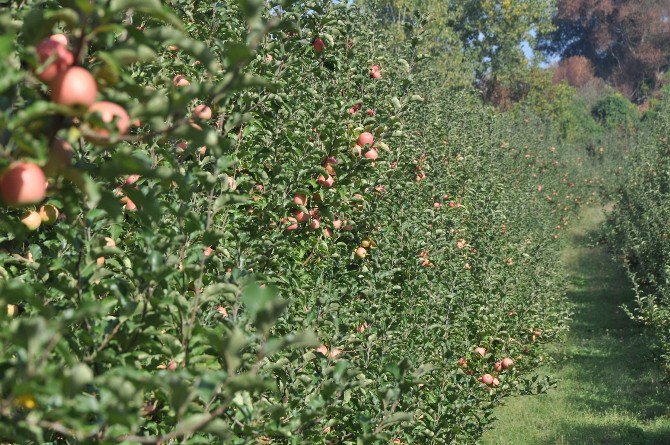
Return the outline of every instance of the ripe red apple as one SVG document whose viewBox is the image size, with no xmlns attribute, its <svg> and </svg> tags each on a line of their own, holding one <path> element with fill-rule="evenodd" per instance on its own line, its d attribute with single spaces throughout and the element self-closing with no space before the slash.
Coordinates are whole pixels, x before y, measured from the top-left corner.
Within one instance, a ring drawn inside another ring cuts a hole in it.
<svg viewBox="0 0 670 445">
<path fill-rule="evenodd" d="M 135 203 L 129 198 L 125 196 L 120 200 L 123 205 L 124 203 L 125 208 L 129 211 L 136 211 L 137 207 Z"/>
<path fill-rule="evenodd" d="M 365 153 L 364 157 L 366 158 L 374 161 L 374 160 L 378 159 L 379 155 L 378 151 L 374 148 L 371 148 L 370 150 Z"/>
<path fill-rule="evenodd" d="M 104 123 L 112 123 L 116 118 L 116 127 L 120 135 L 126 135 L 130 127 L 130 117 L 124 108 L 117 104 L 107 101 L 99 101 L 90 106 L 88 110 L 91 113 L 98 113 Z M 110 132 L 104 128 L 94 128 L 94 132 L 106 139 Z"/>
<path fill-rule="evenodd" d="M 357 143 L 362 147 L 366 145 L 372 145 L 374 142 L 374 136 L 369 132 L 364 132 L 359 135 Z"/>
<path fill-rule="evenodd" d="M 0 178 L 0 195 L 6 204 L 12 206 L 20 206 L 37 203 L 43 200 L 45 196 L 47 183 L 45 176 L 41 168 L 37 164 L 17 162 L 10 165 Z"/>
<path fill-rule="evenodd" d="M 74 56 L 67 48 L 67 43 L 63 44 L 61 38 L 56 36 L 64 36 L 61 34 L 43 40 L 37 45 L 36 50 L 41 67 L 48 59 L 50 61 L 37 76 L 41 80 L 46 83 L 50 82 L 61 73 L 74 64 Z M 67 37 L 64 41 L 67 42 Z"/>
<path fill-rule="evenodd" d="M 65 34 L 59 33 L 61 34 L 55 34 L 50 36 L 49 39 L 65 46 L 67 46 L 69 42 L 68 38 Z"/>
<path fill-rule="evenodd" d="M 293 212 L 293 214 L 295 218 L 298 222 L 305 222 L 309 221 L 309 214 L 305 212 L 297 210 Z"/>
<path fill-rule="evenodd" d="M 367 254 L 367 250 L 363 247 L 359 247 L 355 250 L 355 254 L 357 258 L 363 259 L 365 258 Z"/>
<path fill-rule="evenodd" d="M 132 185 L 136 182 L 141 178 L 141 176 L 137 174 L 133 174 L 128 176 L 124 183 L 124 185 Z"/>
<path fill-rule="evenodd" d="M 298 223 L 296 219 L 297 218 L 289 217 L 282 222 L 287 223 L 291 223 L 284 229 L 287 231 L 294 231 L 298 229 Z"/>
<path fill-rule="evenodd" d="M 72 106 L 79 105 L 88 107 L 94 103 L 98 92 L 95 80 L 91 74 L 85 69 L 77 66 L 73 66 L 62 72 L 56 77 L 51 84 L 51 98 L 53 102 L 63 105 Z"/>
<path fill-rule="evenodd" d="M 323 231 L 326 238 L 331 238 L 333 235 L 333 231 L 329 228 L 325 227 Z"/>
<path fill-rule="evenodd" d="M 374 117 L 376 113 L 375 110 L 371 109 L 367 109 L 366 113 L 369 115 L 367 116 Z"/>
<path fill-rule="evenodd" d="M 460 359 L 459 357 L 458 364 L 459 366 L 464 368 L 468 366 L 468 362 L 466 358 L 465 357 L 461 357 Z"/>
<path fill-rule="evenodd" d="M 327 346 L 326 346 L 322 344 L 314 350 L 319 353 L 320 353 L 325 356 L 328 356 L 328 351 L 329 353 Z"/>
<path fill-rule="evenodd" d="M 503 371 L 502 363 L 499 361 L 497 362 L 495 362 L 494 367 L 495 371 L 499 373 Z"/>
<path fill-rule="evenodd" d="M 326 188 L 331 188 L 334 183 L 334 179 L 330 174 L 327 178 L 322 175 L 320 175 L 317 179 L 317 183 Z"/>
<path fill-rule="evenodd" d="M 487 385 L 489 385 L 493 384 L 494 380 L 494 378 L 492 375 L 488 374 L 483 374 L 479 379 L 479 381 Z"/>
<path fill-rule="evenodd" d="M 339 230 L 342 226 L 342 221 L 338 219 L 334 219 L 332 222 L 333 226 L 336 230 Z"/>
<path fill-rule="evenodd" d="M 319 53 L 323 52 L 325 48 L 325 44 L 323 40 L 318 37 L 313 40 L 312 45 L 313 49 L 318 53 Z"/>
<path fill-rule="evenodd" d="M 304 194 L 296 194 L 293 199 L 293 202 L 297 205 L 306 206 L 307 202 L 307 196 Z"/>
<path fill-rule="evenodd" d="M 210 256 L 214 253 L 214 249 L 210 246 L 208 246 L 204 249 L 203 253 L 205 257 L 209 257 Z"/>
<path fill-rule="evenodd" d="M 361 146 L 357 144 L 351 148 L 351 152 L 353 156 L 358 157 L 362 155 L 362 148 Z"/>
<path fill-rule="evenodd" d="M 40 217 L 42 222 L 49 225 L 53 224 L 58 220 L 59 212 L 58 208 L 51 204 L 47 204 L 40 207 L 39 212 Z"/>
<path fill-rule="evenodd" d="M 321 225 L 320 220 L 318 219 L 312 219 L 312 221 L 310 223 L 310 229 L 315 230 L 319 229 Z"/>
<path fill-rule="evenodd" d="M 485 348 L 482 347 L 478 347 L 474 349 L 474 351 L 475 353 L 480 355 L 483 357 L 485 356 L 487 352 Z"/>
<path fill-rule="evenodd" d="M 28 211 L 23 214 L 21 221 L 31 232 L 38 229 L 42 223 L 42 219 L 39 213 L 35 211 Z"/>
<path fill-rule="evenodd" d="M 190 83 L 183 74 L 179 74 L 173 77 L 173 84 L 178 87 L 186 86 L 190 85 Z"/>
<path fill-rule="evenodd" d="M 195 107 L 193 111 L 193 115 L 199 119 L 206 120 L 208 120 L 212 118 L 212 112 L 211 108 L 203 104 L 200 104 Z"/>
<path fill-rule="evenodd" d="M 493 378 L 492 385 L 492 386 L 496 387 L 500 385 L 500 382 L 498 378 Z"/>
<path fill-rule="evenodd" d="M 504 358 L 501 363 L 503 369 L 507 369 L 513 366 L 514 365 L 514 361 L 511 358 L 507 357 L 508 358 Z"/>
</svg>

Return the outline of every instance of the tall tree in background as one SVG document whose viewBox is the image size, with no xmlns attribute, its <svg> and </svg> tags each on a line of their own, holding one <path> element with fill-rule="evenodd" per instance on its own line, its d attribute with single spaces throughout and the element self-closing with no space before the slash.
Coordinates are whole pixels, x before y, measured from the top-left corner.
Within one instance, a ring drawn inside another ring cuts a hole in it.
<svg viewBox="0 0 670 445">
<path fill-rule="evenodd" d="M 596 74 L 609 82 L 632 100 L 642 101 L 661 85 L 662 73 L 670 66 L 670 0 L 558 0 L 558 10 L 554 18 L 555 31 L 544 35 L 538 47 L 545 52 L 565 59 L 582 55 L 592 63 Z"/>
<path fill-rule="evenodd" d="M 529 62 L 522 47 L 525 42 L 534 48 L 537 35 L 552 31 L 552 17 L 555 11 L 555 0 L 357 0 L 362 5 L 375 5 L 371 10 L 378 13 L 385 29 L 397 27 L 397 38 L 402 39 L 404 27 L 412 17 L 417 16 L 425 19 L 421 24 L 424 40 L 418 47 L 430 56 L 450 86 L 470 85 L 475 84 L 481 88 L 485 99 L 499 105 L 513 102 L 526 95 L 530 75 Z M 542 60 L 542 54 L 538 54 L 537 63 Z"/>
</svg>

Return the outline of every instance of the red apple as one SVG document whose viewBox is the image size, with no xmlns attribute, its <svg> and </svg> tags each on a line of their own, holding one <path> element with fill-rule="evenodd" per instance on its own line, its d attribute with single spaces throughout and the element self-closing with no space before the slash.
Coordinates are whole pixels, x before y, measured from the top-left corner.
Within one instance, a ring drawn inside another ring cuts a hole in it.
<svg viewBox="0 0 670 445">
<path fill-rule="evenodd" d="M 73 66 L 62 72 L 56 77 L 51 84 L 51 97 L 53 102 L 63 105 L 72 106 L 79 105 L 88 107 L 94 103 L 98 92 L 95 80 L 91 74 L 85 69 L 77 66 Z"/>
<path fill-rule="evenodd" d="M 323 40 L 318 37 L 313 40 L 312 45 L 313 49 L 318 53 L 319 53 L 323 52 L 325 48 L 325 44 Z"/>
<path fill-rule="evenodd" d="M 485 356 L 487 352 L 485 348 L 482 347 L 478 347 L 474 349 L 474 351 L 475 353 L 480 355 L 483 357 Z"/>
<path fill-rule="evenodd" d="M 130 117 L 124 108 L 117 104 L 107 101 L 99 101 L 90 106 L 88 111 L 92 114 L 96 113 L 100 115 L 101 119 L 104 123 L 112 123 L 116 118 L 116 127 L 120 135 L 126 135 L 130 127 Z M 94 132 L 106 139 L 110 132 L 104 128 L 94 128 Z"/>
<path fill-rule="evenodd" d="M 290 217 L 289 217 L 282 221 L 285 223 L 291 223 L 284 229 L 287 231 L 294 231 L 298 229 L 298 224 L 296 218 Z"/>
<path fill-rule="evenodd" d="M 293 199 L 293 201 L 296 205 L 305 206 L 306 206 L 307 202 L 307 198 L 305 194 L 296 194 Z"/>
<path fill-rule="evenodd" d="M 0 178 L 0 195 L 6 204 L 12 206 L 20 206 L 37 203 L 43 200 L 45 196 L 47 183 L 45 176 L 41 168 L 37 164 L 17 162 L 10 165 Z"/>
<path fill-rule="evenodd" d="M 327 178 L 322 175 L 321 175 L 317 178 L 317 182 L 322 186 L 326 188 L 330 188 L 332 187 L 334 183 L 334 179 L 330 174 Z"/>
<path fill-rule="evenodd" d="M 494 380 L 494 378 L 492 375 L 488 374 L 483 374 L 479 379 L 479 381 L 487 385 L 489 385 L 493 384 Z"/>
<path fill-rule="evenodd" d="M 506 357 L 508 358 L 504 358 L 501 363 L 503 369 L 507 369 L 513 366 L 514 365 L 514 361 L 510 358 Z"/>
<path fill-rule="evenodd" d="M 54 41 L 63 45 L 67 47 L 68 43 L 69 43 L 68 38 L 65 34 L 59 33 L 61 34 L 55 34 L 49 37 L 50 40 Z"/>
<path fill-rule="evenodd" d="M 129 211 L 136 211 L 137 207 L 135 203 L 129 198 L 124 196 L 120 200 L 123 205 L 124 203 L 125 208 Z"/>
<path fill-rule="evenodd" d="M 124 185 L 131 185 L 138 181 L 141 177 L 140 175 L 136 174 L 131 174 L 133 175 L 129 175 L 125 181 Z"/>
<path fill-rule="evenodd" d="M 374 148 L 371 148 L 370 150 L 365 153 L 364 157 L 366 158 L 374 161 L 374 160 L 378 159 L 379 155 L 378 151 Z"/>
<path fill-rule="evenodd" d="M 362 147 L 366 145 L 372 145 L 374 142 L 374 136 L 369 132 L 364 132 L 359 135 L 357 142 Z"/>
<path fill-rule="evenodd" d="M 198 118 L 204 120 L 208 120 L 212 118 L 212 112 L 211 108 L 203 104 L 200 104 L 195 107 L 193 111 L 193 115 Z"/>
<path fill-rule="evenodd" d="M 36 50 L 41 67 L 47 60 L 51 61 L 36 76 L 44 82 L 50 82 L 61 73 L 74 64 L 74 56 L 67 48 L 67 43 L 63 44 L 60 37 L 53 36 L 43 40 L 37 45 Z M 62 34 L 58 35 L 65 37 Z M 64 41 L 67 42 L 67 37 Z"/>
<path fill-rule="evenodd" d="M 365 258 L 367 254 L 367 250 L 363 247 L 359 247 L 355 250 L 355 254 L 358 258 L 363 259 Z"/>
<path fill-rule="evenodd" d="M 298 211 L 294 211 L 293 215 L 298 222 L 305 222 L 309 221 L 309 214 L 305 212 L 297 210 Z"/>
<path fill-rule="evenodd" d="M 190 85 L 190 82 L 186 79 L 184 75 L 180 74 L 179 74 L 175 76 L 174 75 L 173 82 L 174 85 L 179 87 L 186 86 Z"/>
</svg>

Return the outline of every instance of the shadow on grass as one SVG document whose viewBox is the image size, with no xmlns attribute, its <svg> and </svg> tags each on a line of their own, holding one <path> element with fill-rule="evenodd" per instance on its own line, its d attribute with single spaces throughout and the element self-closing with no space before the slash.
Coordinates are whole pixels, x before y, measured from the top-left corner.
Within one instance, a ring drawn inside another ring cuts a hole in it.
<svg viewBox="0 0 670 445">
<path fill-rule="evenodd" d="M 565 260 L 576 285 L 568 296 L 574 307 L 574 316 L 568 341 L 563 350 L 564 357 L 558 357 L 565 365 L 562 370 L 562 379 L 573 382 L 567 400 L 575 412 L 575 421 L 562 424 L 567 437 L 576 438 L 570 443 L 623 444 L 670 444 L 670 388 L 660 381 L 662 374 L 648 345 L 650 341 L 644 330 L 630 320 L 621 307 L 631 303 L 633 296 L 630 283 L 623 268 L 612 260 L 610 254 L 602 247 L 575 247 L 573 252 L 567 252 Z M 573 234 L 571 246 L 592 246 L 600 236 L 599 229 Z M 578 418 L 580 413 L 594 414 L 608 424 L 604 427 L 596 422 L 589 424 Z M 659 430 L 649 427 L 660 420 L 664 425 Z"/>
<path fill-rule="evenodd" d="M 604 218 L 600 209 L 586 209 L 578 226 L 571 230 L 561 259 L 569 272 L 570 291 L 567 296 L 572 303 L 573 315 L 565 342 L 554 345 L 550 352 L 554 364 L 541 371 L 554 376 L 559 380 L 558 386 L 547 394 L 532 398 L 514 397 L 496 411 L 498 422 L 483 437 L 483 444 L 510 443 L 516 445 L 670 445 L 670 387 L 661 381 L 663 374 L 649 346 L 651 342 L 643 329 L 628 318 L 621 306 L 631 304 L 634 297 L 631 284 L 622 265 L 618 264 L 601 244 L 602 234 L 599 229 Z"/>
</svg>

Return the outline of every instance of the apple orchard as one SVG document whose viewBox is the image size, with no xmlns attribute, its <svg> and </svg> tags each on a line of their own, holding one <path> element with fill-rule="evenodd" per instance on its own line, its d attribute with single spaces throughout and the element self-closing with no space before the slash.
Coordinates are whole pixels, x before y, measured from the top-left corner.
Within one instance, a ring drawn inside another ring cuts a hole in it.
<svg viewBox="0 0 670 445">
<path fill-rule="evenodd" d="M 374 2 L 224 0 L 219 2 L 170 0 L 14 1 L 0 12 L 0 199 L 0 303 L 3 307 L 0 335 L 0 441 L 11 443 L 358 443 L 475 443 L 490 421 L 492 408 L 511 394 L 544 392 L 551 382 L 532 373 L 542 361 L 542 345 L 562 333 L 567 318 L 562 271 L 556 261 L 563 232 L 590 193 L 591 181 L 570 170 L 536 117 L 498 114 L 469 89 L 453 88 L 423 46 L 422 20 L 408 15 L 401 24 L 406 38 L 393 40 Z"/>
</svg>

